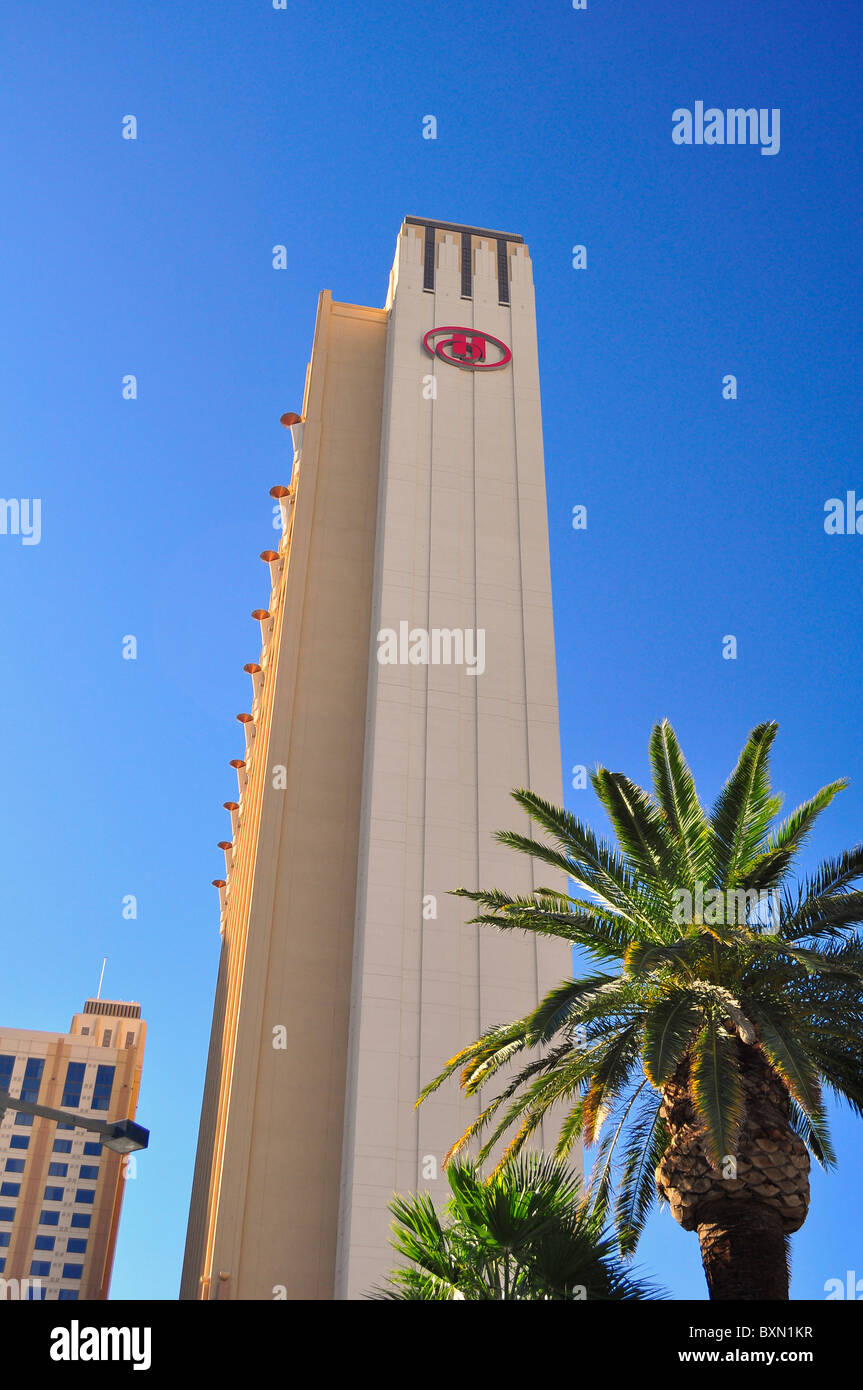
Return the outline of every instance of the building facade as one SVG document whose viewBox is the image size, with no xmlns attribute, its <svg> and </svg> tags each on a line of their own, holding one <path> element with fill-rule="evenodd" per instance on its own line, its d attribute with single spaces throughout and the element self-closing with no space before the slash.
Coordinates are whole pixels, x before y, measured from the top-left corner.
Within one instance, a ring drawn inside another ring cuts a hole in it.
<svg viewBox="0 0 863 1390">
<path fill-rule="evenodd" d="M 0 1275 L 5 1287 L 27 1298 L 67 1301 L 107 1299 L 125 1183 L 134 1171 L 134 1156 L 126 1158 L 104 1147 L 95 1133 L 7 1108 L 0 1118 Z M 146 1028 L 138 1003 L 89 998 L 66 1034 L 0 1027 L 0 1089 L 14 1097 L 91 1117 L 118 1120 L 134 1117 L 139 1091 Z"/>
<path fill-rule="evenodd" d="M 478 1110 L 452 1083 L 415 1109 L 418 1092 L 452 1055 L 489 1027 L 522 1014 L 570 970 L 566 945 L 467 925 L 471 905 L 448 894 L 458 886 L 533 890 L 532 864 L 496 843 L 495 829 L 529 827 L 509 792 L 523 785 L 558 803 L 562 796 L 534 296 L 530 258 L 520 236 L 408 217 L 401 229 L 385 308 L 357 306 L 321 294 L 301 416 L 288 416 L 295 450 L 290 484 L 273 488 L 281 531 L 278 549 L 266 550 L 271 596 L 259 611 L 263 651 L 249 666 L 254 703 L 239 716 L 247 747 L 235 762 L 239 783 L 220 891 L 222 945 L 181 1293 L 184 1299 L 357 1299 L 381 1283 L 391 1265 L 388 1204 L 397 1190 L 446 1194 L 442 1158 Z"/>
</svg>

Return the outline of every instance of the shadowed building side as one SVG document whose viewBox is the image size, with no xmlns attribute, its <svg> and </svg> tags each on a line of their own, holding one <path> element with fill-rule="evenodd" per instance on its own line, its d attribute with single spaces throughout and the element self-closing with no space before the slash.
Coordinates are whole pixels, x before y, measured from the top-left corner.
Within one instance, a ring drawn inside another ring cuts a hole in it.
<svg viewBox="0 0 863 1390">
<path fill-rule="evenodd" d="M 295 469 L 270 638 L 261 659 L 263 680 L 235 839 L 181 1297 L 273 1298 L 282 1288 L 289 1299 L 333 1297 L 365 724 L 386 318 L 385 310 L 334 303 L 326 292 L 320 302 L 303 412 L 302 466 Z"/>
</svg>

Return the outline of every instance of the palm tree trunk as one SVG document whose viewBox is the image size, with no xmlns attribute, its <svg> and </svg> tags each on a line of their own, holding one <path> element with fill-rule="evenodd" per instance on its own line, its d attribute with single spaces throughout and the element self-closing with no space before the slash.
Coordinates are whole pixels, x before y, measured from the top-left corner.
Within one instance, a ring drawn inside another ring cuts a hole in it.
<svg viewBox="0 0 863 1390">
<path fill-rule="evenodd" d="M 781 1216 L 758 1202 L 743 1202 L 736 1211 L 721 1210 L 721 1219 L 714 1221 L 700 1221 L 697 1227 L 703 1263 L 711 1300 L 762 1300 L 787 1301 L 789 1297 L 788 1243 Z"/>
<path fill-rule="evenodd" d="M 789 1092 L 757 1047 L 738 1044 L 746 1112 L 739 1137 L 733 1168 L 716 1168 L 707 1157 L 703 1129 L 694 1109 L 690 1057 L 683 1058 L 672 1080 L 663 1087 L 662 1114 L 671 1138 L 656 1171 L 658 1190 L 669 1202 L 672 1214 L 684 1229 L 698 1231 L 706 1280 L 713 1300 L 789 1300 L 788 1236 L 802 1225 L 809 1206 L 809 1159 L 804 1143 L 791 1126 Z"/>
</svg>

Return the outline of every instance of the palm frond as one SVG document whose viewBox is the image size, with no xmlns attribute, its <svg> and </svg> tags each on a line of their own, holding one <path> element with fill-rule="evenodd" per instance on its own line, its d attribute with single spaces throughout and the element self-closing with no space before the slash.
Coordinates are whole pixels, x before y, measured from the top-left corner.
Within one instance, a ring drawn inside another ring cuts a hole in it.
<svg viewBox="0 0 863 1390">
<path fill-rule="evenodd" d="M 743 1091 L 737 1056 L 737 1041 L 711 1019 L 705 1024 L 692 1049 L 692 1097 L 695 1110 L 704 1127 L 706 1153 L 715 1167 L 719 1169 L 725 1157 L 735 1153 L 743 1114 Z"/>
<path fill-rule="evenodd" d="M 648 1012 L 643 1033 L 643 1063 L 645 1074 L 654 1086 L 660 1087 L 670 1079 L 684 1054 L 689 1048 L 693 1035 L 703 1022 L 703 1007 L 692 993 L 686 990 L 671 990 L 666 997 L 658 1000 Z"/>
<path fill-rule="evenodd" d="M 566 871 L 574 881 L 618 910 L 628 920 L 648 922 L 637 881 L 621 855 L 569 812 L 522 788 L 512 793 L 514 799 L 540 825 L 556 838 L 570 867 Z M 499 832 L 497 839 L 533 855 L 534 851 L 527 846 L 541 843 L 507 832 Z M 559 861 L 549 861 L 561 868 Z"/>
<path fill-rule="evenodd" d="M 628 982 L 602 973 L 577 980 L 564 981 L 549 992 L 528 1020 L 530 1043 L 537 1044 L 545 1043 L 571 1019 L 583 1017 L 584 1006 L 601 999 L 604 1011 L 613 1009 L 617 1000 L 625 1000 Z"/>
<path fill-rule="evenodd" d="M 767 838 L 767 852 L 780 849 L 799 849 L 811 832 L 818 817 L 840 791 L 848 788 L 849 780 L 844 778 L 825 785 L 813 796 L 796 808 Z"/>
<path fill-rule="evenodd" d="M 602 1124 L 604 1111 L 610 1110 L 610 1103 L 627 1084 L 640 1054 L 642 1026 L 639 1019 L 627 1027 L 621 1028 L 614 1038 L 606 1040 L 602 1054 L 592 1073 L 590 1086 L 585 1098 L 583 1112 L 584 1138 L 586 1145 L 592 1145 Z"/>
<path fill-rule="evenodd" d="M 558 937 L 589 951 L 600 959 L 621 959 L 630 937 L 625 923 L 619 916 L 604 912 L 599 905 L 591 905 L 589 911 L 553 910 L 549 905 L 550 897 L 520 898 L 496 891 L 482 892 L 462 888 L 452 891 L 452 895 L 467 898 L 493 910 L 468 919 L 472 923 L 490 925 L 502 930 L 521 930 Z"/>
<path fill-rule="evenodd" d="M 667 1146 L 669 1138 L 664 1120 L 661 1115 L 662 1097 L 653 1093 L 648 1096 L 640 1114 L 630 1128 L 623 1158 L 623 1167 L 615 1210 L 615 1225 L 622 1255 L 627 1256 L 634 1252 L 657 1196 L 655 1177 L 655 1171 Z"/>
<path fill-rule="evenodd" d="M 759 1002 L 752 1010 L 758 1030 L 759 1044 L 771 1066 L 782 1079 L 795 1101 L 812 1123 L 823 1119 L 824 1115 L 818 1071 L 809 1053 L 796 1036 L 792 1021 L 783 1015 L 780 1006 L 776 1005 L 770 1010 Z"/>
<path fill-rule="evenodd" d="M 812 1120 L 792 1097 L 790 1103 L 790 1120 L 793 1130 L 803 1141 L 824 1170 L 836 1166 L 836 1157 L 826 1124 L 819 1119 Z"/>
<path fill-rule="evenodd" d="M 667 719 L 657 724 L 652 731 L 649 749 L 654 779 L 655 796 L 681 849 L 681 861 L 686 870 L 684 886 L 692 886 L 706 877 L 710 850 L 710 827 L 696 792 L 694 780 L 680 748 L 672 726 Z"/>
<path fill-rule="evenodd" d="M 604 1225 L 610 1211 L 614 1169 L 618 1147 L 625 1135 L 632 1111 L 636 1106 L 644 1090 L 650 1085 L 645 1078 L 635 1086 L 631 1095 L 623 1100 L 619 1107 L 614 1127 L 610 1128 L 598 1146 L 586 1194 L 586 1201 Z"/>
<path fill-rule="evenodd" d="M 621 845 L 640 879 L 651 884 L 653 891 L 661 896 L 663 887 L 668 892 L 680 879 L 680 850 L 660 809 L 645 791 L 624 775 L 599 767 L 591 776 L 592 785 L 608 814 Z"/>
<path fill-rule="evenodd" d="M 713 879 L 730 886 L 736 885 L 744 865 L 752 859 L 762 843 L 770 821 L 782 802 L 771 795 L 769 771 L 769 752 L 778 730 L 776 722 L 765 722 L 753 729 L 734 769 L 715 804 L 710 817 L 713 835 Z"/>
<path fill-rule="evenodd" d="M 490 1028 L 477 1040 L 451 1058 L 437 1076 L 423 1088 L 415 1104 L 415 1109 L 446 1080 L 457 1072 L 462 1071 L 462 1085 L 476 1087 L 480 1082 L 480 1078 L 485 1079 L 527 1045 L 528 1029 L 526 1020 L 522 1019 L 507 1025 L 496 1025 Z"/>
</svg>

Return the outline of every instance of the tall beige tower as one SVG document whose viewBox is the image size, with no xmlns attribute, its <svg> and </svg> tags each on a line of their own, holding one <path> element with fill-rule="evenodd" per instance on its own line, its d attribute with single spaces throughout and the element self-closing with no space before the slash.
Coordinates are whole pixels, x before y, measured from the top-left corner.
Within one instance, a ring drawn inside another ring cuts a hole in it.
<svg viewBox="0 0 863 1390">
<path fill-rule="evenodd" d="M 104 1145 L 96 1132 L 10 1108 L 0 1110 L 0 1278 L 26 1298 L 67 1301 L 107 1299 L 126 1179 L 135 1176 L 135 1156 L 124 1157 Z M 123 1120 L 135 1116 L 141 1077 L 146 1028 L 138 1003 L 88 998 L 66 1034 L 0 1027 L 0 1091 L 16 1098 L 96 1120 Z"/>
<path fill-rule="evenodd" d="M 220 887 L 222 947 L 181 1298 L 320 1299 L 363 1297 L 392 1267 L 388 1205 L 395 1191 L 446 1192 L 440 1161 L 478 1108 L 449 1085 L 416 1110 L 417 1093 L 449 1057 L 485 1029 L 526 1011 L 570 969 L 566 945 L 465 925 L 471 904 L 447 894 L 457 886 L 497 886 L 526 894 L 535 886 L 530 863 L 495 844 L 494 830 L 528 825 L 508 793 L 519 785 L 561 801 L 559 739 L 534 301 L 530 258 L 520 236 L 408 217 L 401 230 L 385 309 L 337 303 L 322 293 L 301 418 L 290 417 L 295 456 L 290 487 L 276 487 L 279 550 L 264 550 L 272 579 L 259 659 L 250 664 L 254 703 L 242 716 L 247 750 L 238 765 L 239 801 L 227 803 L 233 825 Z"/>
</svg>

